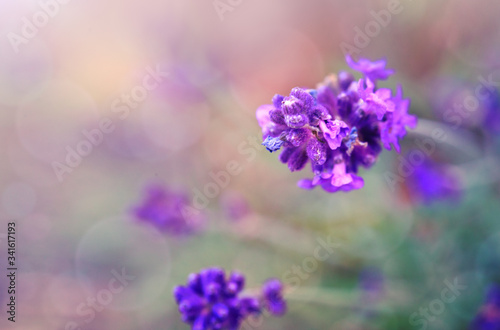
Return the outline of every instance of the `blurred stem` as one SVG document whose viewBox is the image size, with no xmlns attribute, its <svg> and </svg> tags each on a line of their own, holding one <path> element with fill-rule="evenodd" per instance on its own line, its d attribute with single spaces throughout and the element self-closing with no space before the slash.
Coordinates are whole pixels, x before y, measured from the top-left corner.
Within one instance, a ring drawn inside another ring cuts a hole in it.
<svg viewBox="0 0 500 330">
<path fill-rule="evenodd" d="M 284 295 L 287 300 L 306 301 L 310 301 L 333 306 L 340 307 L 353 307 L 357 302 L 357 298 L 356 291 L 351 290 L 329 289 L 325 288 L 307 287 L 300 287 L 295 289 L 287 288 L 285 290 Z"/>
<path fill-rule="evenodd" d="M 460 151 L 473 158 L 480 157 L 482 148 L 476 137 L 467 130 L 461 128 L 457 128 L 435 121 L 424 119 L 419 119 L 417 127 L 413 130 L 409 131 L 409 134 L 414 134 L 430 138 L 436 141 L 435 132 L 444 132 L 444 137 L 435 142 L 442 142 Z"/>
<path fill-rule="evenodd" d="M 351 309 L 354 308 L 361 308 L 364 310 L 368 310 L 380 312 L 390 312 L 391 308 L 387 304 L 379 303 L 367 304 L 360 299 L 358 290 L 346 290 L 310 287 L 300 287 L 292 290 L 285 288 L 285 299 L 289 301 L 294 301 L 307 303 L 307 302 L 320 304 L 330 306 L 330 307 Z"/>
<path fill-rule="evenodd" d="M 316 239 L 325 237 L 329 233 L 320 233 L 302 228 L 298 228 L 291 226 L 286 223 L 279 222 L 261 215 L 255 214 L 253 219 L 245 219 L 242 221 L 251 221 L 255 226 L 250 234 L 245 234 L 245 228 L 234 227 L 231 229 L 224 225 L 215 227 L 216 232 L 238 238 L 240 240 L 251 242 L 252 241 L 258 241 L 268 246 L 292 253 L 296 253 L 300 255 L 309 255 L 313 253 L 315 247 L 318 246 Z M 331 257 L 325 262 L 331 264 L 335 264 Z M 262 225 L 258 225 L 259 221 Z"/>
</svg>

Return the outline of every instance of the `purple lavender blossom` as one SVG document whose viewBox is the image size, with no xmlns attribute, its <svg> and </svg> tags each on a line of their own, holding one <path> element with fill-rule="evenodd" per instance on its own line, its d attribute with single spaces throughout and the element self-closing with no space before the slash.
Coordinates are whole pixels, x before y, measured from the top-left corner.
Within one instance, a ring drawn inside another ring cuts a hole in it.
<svg viewBox="0 0 500 330">
<path fill-rule="evenodd" d="M 362 58 L 356 63 L 349 54 L 348 56 L 347 54 L 346 59 L 347 64 L 354 70 L 361 72 L 364 76 L 364 77 L 369 79 L 374 82 L 378 80 L 385 80 L 395 73 L 395 70 L 391 69 L 385 69 L 386 61 L 382 59 L 374 62 L 372 62 L 367 59 Z"/>
<path fill-rule="evenodd" d="M 139 221 L 149 223 L 161 231 L 176 235 L 180 235 L 191 234 L 199 230 L 205 219 L 204 215 L 197 210 L 190 206 L 188 194 L 169 190 L 159 185 L 150 185 L 145 192 L 145 197 L 141 203 L 132 209 L 133 216 Z"/>
<path fill-rule="evenodd" d="M 400 152 L 399 140 L 405 136 L 407 127 L 415 128 L 417 117 L 408 114 L 409 100 L 403 98 L 400 86 L 396 95 L 392 95 L 392 90 L 383 88 L 377 89 L 374 82 L 381 79 L 387 79 L 395 70 L 385 69 L 385 61 L 370 62 L 365 59 L 356 64 L 349 56 L 347 60 L 350 66 L 366 75 L 363 79 L 356 80 L 352 74 L 345 72 L 329 76 L 315 89 L 293 88 L 289 96 L 275 95 L 272 104 L 260 106 L 257 110 L 257 119 L 262 129 L 264 145 L 271 152 L 283 149 L 279 157 L 281 162 L 286 163 L 291 171 L 300 171 L 310 162 L 315 177 L 299 181 L 298 186 L 307 190 L 319 186 L 328 192 L 347 191 L 363 188 L 364 180 L 357 174 L 359 166 L 368 168 L 374 164 L 383 146 L 390 151 L 391 145 Z"/>
<path fill-rule="evenodd" d="M 286 302 L 283 297 L 283 286 L 281 282 L 277 279 L 270 279 L 264 283 L 262 290 L 263 299 L 265 308 L 273 315 L 280 316 L 285 314 L 287 309 Z"/>
<path fill-rule="evenodd" d="M 408 183 L 411 189 L 410 190 L 414 199 L 428 205 L 435 201 L 442 200 L 458 201 L 460 199 L 462 190 L 460 180 L 446 165 L 440 164 L 428 158 L 423 161 L 421 165 L 415 167 L 413 175 L 409 177 Z"/>
<path fill-rule="evenodd" d="M 406 127 L 415 128 L 417 124 L 417 117 L 413 115 L 408 115 L 408 109 L 410 105 L 410 100 L 402 98 L 402 86 L 398 84 L 397 93 L 394 99 L 396 106 L 393 112 L 387 115 L 385 121 L 380 125 L 381 131 L 381 139 L 384 146 L 387 150 L 391 150 L 391 143 L 395 149 L 399 154 L 400 150 L 398 139 L 402 139 L 406 134 Z"/>
<path fill-rule="evenodd" d="M 486 298 L 484 303 L 479 312 L 473 321 L 471 325 L 471 329 L 476 330 L 496 330 L 500 329 L 500 286 L 494 283 L 488 290 Z"/>
<path fill-rule="evenodd" d="M 496 90 L 487 97 L 483 103 L 483 107 L 485 108 L 484 125 L 487 130 L 491 133 L 496 135 L 500 135 L 500 91 Z"/>
<path fill-rule="evenodd" d="M 201 270 L 199 273 L 190 274 L 186 285 L 174 287 L 173 294 L 184 322 L 190 324 L 193 330 L 226 329 L 237 330 L 245 318 L 252 314 L 258 314 L 262 312 L 263 306 L 269 306 L 268 302 L 271 301 L 277 312 L 273 315 L 281 315 L 285 312 L 284 308 L 277 305 L 286 306 L 281 295 L 282 282 L 268 282 L 263 286 L 263 297 L 239 297 L 245 285 L 245 278 L 243 274 L 233 271 L 227 278 L 223 269 L 214 267 Z"/>
</svg>

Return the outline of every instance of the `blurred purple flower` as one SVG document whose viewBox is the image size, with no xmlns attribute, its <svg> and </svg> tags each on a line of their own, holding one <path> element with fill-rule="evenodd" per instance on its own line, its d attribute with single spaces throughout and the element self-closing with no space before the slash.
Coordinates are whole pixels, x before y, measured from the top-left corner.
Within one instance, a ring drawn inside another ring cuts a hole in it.
<svg viewBox="0 0 500 330">
<path fill-rule="evenodd" d="M 500 286 L 494 283 L 488 290 L 486 298 L 484 303 L 480 310 L 473 321 L 471 325 L 471 330 L 496 330 L 500 329 Z"/>
<path fill-rule="evenodd" d="M 263 299 L 264 303 L 263 304 L 266 309 L 273 315 L 280 316 L 286 313 L 287 307 L 286 302 L 283 297 L 283 284 L 277 279 L 270 279 L 264 283 L 262 290 Z"/>
<path fill-rule="evenodd" d="M 198 210 L 190 206 L 188 194 L 169 190 L 159 185 L 150 185 L 145 192 L 145 197 L 140 204 L 132 209 L 132 213 L 135 218 L 142 222 L 149 223 L 161 231 L 176 235 L 180 235 L 191 234 L 199 230 L 205 220 L 205 216 Z"/>
<path fill-rule="evenodd" d="M 385 68 L 385 61 L 370 62 L 362 59 L 358 64 L 347 58 L 351 66 L 363 72 L 366 77 L 356 81 L 351 73 L 341 72 L 338 76 L 330 75 L 315 89 L 293 88 L 289 96 L 274 95 L 272 104 L 262 106 L 257 109 L 256 116 L 263 133 L 264 145 L 271 152 L 283 149 L 279 157 L 280 161 L 287 164 L 291 171 L 298 171 L 303 169 L 310 160 L 314 178 L 299 181 L 298 186 L 308 190 L 320 185 L 327 192 L 347 191 L 363 188 L 364 180 L 356 175 L 360 165 L 367 168 L 374 164 L 383 145 L 390 150 L 392 144 L 399 153 L 398 139 L 405 137 L 407 127 L 416 127 L 416 117 L 408 114 L 409 99 L 402 99 L 402 92 L 399 86 L 397 95 L 393 96 L 390 89 L 377 89 L 372 81 L 388 78 L 394 71 Z"/>
<path fill-rule="evenodd" d="M 484 123 L 484 127 L 491 133 L 496 135 L 500 135 L 500 92 L 496 89 L 493 93 L 489 94 L 489 96 L 484 100 L 483 105 L 485 109 Z"/>
<path fill-rule="evenodd" d="M 449 200 L 456 201 L 460 199 L 462 190 L 462 186 L 459 178 L 445 165 L 437 163 L 431 159 L 428 158 L 423 161 L 421 165 L 415 167 L 413 175 L 409 177 L 409 182 L 410 194 L 417 200 L 426 204 L 430 204 L 435 201 L 442 200 Z"/>
<path fill-rule="evenodd" d="M 263 305 L 266 305 L 270 298 L 277 305 L 280 292 L 276 291 L 277 287 L 281 290 L 281 282 L 276 283 L 274 282 L 270 287 L 269 282 L 263 286 L 263 297 L 239 297 L 245 285 L 245 279 L 244 275 L 238 272 L 232 272 L 227 279 L 223 269 L 214 267 L 201 270 L 199 273 L 189 274 L 186 286 L 178 286 L 174 288 L 173 294 L 184 322 L 192 325 L 192 329 L 206 330 L 213 329 L 228 329 L 237 330 L 245 318 L 252 314 L 258 314 L 262 312 Z M 277 313 L 273 314 L 281 316 L 284 312 L 284 308 Z"/>
</svg>

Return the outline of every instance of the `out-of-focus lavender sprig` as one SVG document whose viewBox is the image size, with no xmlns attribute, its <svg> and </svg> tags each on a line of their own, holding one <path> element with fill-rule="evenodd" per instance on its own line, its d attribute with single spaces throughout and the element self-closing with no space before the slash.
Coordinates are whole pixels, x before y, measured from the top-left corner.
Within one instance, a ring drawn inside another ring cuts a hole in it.
<svg viewBox="0 0 500 330">
<path fill-rule="evenodd" d="M 485 110 L 484 123 L 484 127 L 491 133 L 497 136 L 500 135 L 500 92 L 496 89 L 483 103 Z"/>
<path fill-rule="evenodd" d="M 471 330 L 496 330 L 500 329 L 500 285 L 494 284 L 488 289 L 485 301 L 483 305 L 476 316 L 471 325 Z"/>
<path fill-rule="evenodd" d="M 384 88 L 376 88 L 375 81 L 387 79 L 395 70 L 385 68 L 386 64 L 385 59 L 374 62 L 364 59 L 356 63 L 349 56 L 346 61 L 354 69 L 363 73 L 364 77 L 356 81 L 352 74 L 345 72 L 329 76 L 315 89 L 293 88 L 289 96 L 275 95 L 272 104 L 260 106 L 256 112 L 257 120 L 262 129 L 264 146 L 271 152 L 283 149 L 278 159 L 287 164 L 291 171 L 301 171 L 310 161 L 314 175 L 313 179 L 304 179 L 298 182 L 298 186 L 308 190 L 320 185 L 327 192 L 347 191 L 363 188 L 364 181 L 357 173 L 360 166 L 368 168 L 374 164 L 383 147 L 389 150 L 393 147 L 400 153 L 399 140 L 406 135 L 406 127 L 415 128 L 417 123 L 417 117 L 408 114 L 410 99 L 403 99 L 402 90 L 399 85 L 396 95 L 392 95 L 392 90 Z"/>
<path fill-rule="evenodd" d="M 178 286 L 174 288 L 173 293 L 183 321 L 191 325 L 193 330 L 226 329 L 236 330 L 249 315 L 261 313 L 265 307 L 272 315 L 281 316 L 286 312 L 286 303 L 283 297 L 283 286 L 279 280 L 272 279 L 265 282 L 260 295 L 256 296 L 241 297 L 240 295 L 245 286 L 245 278 L 243 274 L 233 271 L 227 278 L 224 269 L 213 267 L 202 270 L 198 273 L 189 274 L 186 286 Z"/>
<path fill-rule="evenodd" d="M 425 158 L 420 165 L 414 168 L 414 172 L 409 178 L 408 185 L 410 189 L 411 197 L 418 202 L 428 205 L 436 201 L 459 201 L 462 195 L 463 186 L 459 176 L 454 173 L 447 165 L 436 162 L 429 158 Z"/>
<path fill-rule="evenodd" d="M 131 212 L 135 219 L 141 222 L 148 223 L 152 225 L 159 230 L 174 235 L 183 235 L 192 234 L 200 230 L 206 219 L 205 215 L 198 210 L 189 205 L 189 197 L 187 193 L 172 190 L 161 186 L 157 184 L 149 185 L 145 190 L 145 195 L 140 204 L 132 208 Z"/>
</svg>

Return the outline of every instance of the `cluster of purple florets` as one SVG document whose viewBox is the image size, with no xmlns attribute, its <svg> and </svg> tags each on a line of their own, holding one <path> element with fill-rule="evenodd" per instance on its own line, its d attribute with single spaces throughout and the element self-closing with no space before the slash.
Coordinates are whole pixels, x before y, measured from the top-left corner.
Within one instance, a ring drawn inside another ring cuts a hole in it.
<svg viewBox="0 0 500 330">
<path fill-rule="evenodd" d="M 302 170 L 310 160 L 314 177 L 299 181 L 299 187 L 306 189 L 311 189 L 318 185 L 328 192 L 347 191 L 363 188 L 364 180 L 357 174 L 359 166 L 367 168 L 373 165 L 382 149 L 382 144 L 386 149 L 391 150 L 391 144 L 399 153 L 400 149 L 398 141 L 406 135 L 406 127 L 415 128 L 418 118 L 408 114 L 410 99 L 403 99 L 401 86 L 393 96 L 391 89 L 376 88 L 376 80 L 384 80 L 393 74 L 393 70 L 385 68 L 386 64 L 384 60 L 372 62 L 362 58 L 357 64 L 348 56 L 346 60 L 350 67 L 363 73 L 363 78 L 356 81 L 352 74 L 345 72 L 329 76 L 315 89 L 293 88 L 289 96 L 275 95 L 272 104 L 262 106 L 257 109 L 256 116 L 263 133 L 264 145 L 271 153 L 283 148 L 279 157 L 282 162 L 287 164 L 291 171 Z"/>
<path fill-rule="evenodd" d="M 238 329 L 245 318 L 252 314 L 260 314 L 265 307 L 272 315 L 283 315 L 286 310 L 286 304 L 283 298 L 283 287 L 280 281 L 273 279 L 267 281 L 263 286 L 261 294 L 257 297 L 239 297 L 245 285 L 245 277 L 241 273 L 233 271 L 227 279 L 223 269 L 213 267 L 205 269 L 197 273 L 190 274 L 186 285 L 174 287 L 174 296 L 179 308 L 183 321 L 191 325 L 193 330 L 224 329 Z"/>
</svg>

